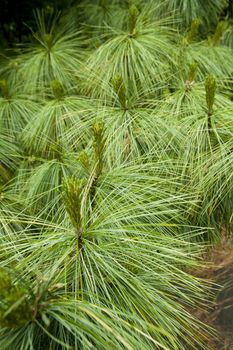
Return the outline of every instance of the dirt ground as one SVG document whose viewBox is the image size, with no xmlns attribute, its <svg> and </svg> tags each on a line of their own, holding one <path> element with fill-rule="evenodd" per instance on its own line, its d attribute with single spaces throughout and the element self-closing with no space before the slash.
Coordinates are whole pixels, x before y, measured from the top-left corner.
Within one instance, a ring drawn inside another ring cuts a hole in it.
<svg viewBox="0 0 233 350">
<path fill-rule="evenodd" d="M 217 331 L 216 337 L 210 337 L 208 345 L 214 350 L 233 350 L 233 246 L 226 234 L 223 231 L 222 240 L 218 245 L 209 250 L 205 260 L 210 262 L 206 268 L 193 272 L 197 276 L 213 281 L 213 286 L 216 284 L 213 288 L 214 292 L 214 306 L 208 311 L 204 310 L 195 310 L 196 315 L 203 323 L 212 327 Z"/>
</svg>

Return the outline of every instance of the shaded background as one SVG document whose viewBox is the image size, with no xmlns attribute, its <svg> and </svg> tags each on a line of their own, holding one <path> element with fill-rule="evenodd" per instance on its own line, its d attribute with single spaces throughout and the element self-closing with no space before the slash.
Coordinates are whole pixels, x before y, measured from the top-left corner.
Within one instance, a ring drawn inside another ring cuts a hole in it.
<svg viewBox="0 0 233 350">
<path fill-rule="evenodd" d="M 0 15 L 0 50 L 7 47 L 11 47 L 13 44 L 26 41 L 27 37 L 31 34 L 30 28 L 35 29 L 35 23 L 33 11 L 38 8 L 52 7 L 56 10 L 64 11 L 69 9 L 70 7 L 79 3 L 84 3 L 85 5 L 85 0 L 17 0 L 1 0 Z M 233 19 L 233 1 L 229 0 L 229 5 L 222 15 L 223 17 L 227 16 Z M 94 4 L 98 0 L 93 0 Z M 112 0 L 108 0 L 110 4 Z"/>
<path fill-rule="evenodd" d="M 25 41 L 27 37 L 30 33 L 29 27 L 33 29 L 35 28 L 35 23 L 33 11 L 38 8 L 42 8 L 51 7 L 58 10 L 63 10 L 68 9 L 72 6 L 81 1 L 73 0 L 9 0 L 1 0 L 0 13 L 0 46 L 3 48 L 8 46 L 12 46 L 13 44 Z"/>
</svg>

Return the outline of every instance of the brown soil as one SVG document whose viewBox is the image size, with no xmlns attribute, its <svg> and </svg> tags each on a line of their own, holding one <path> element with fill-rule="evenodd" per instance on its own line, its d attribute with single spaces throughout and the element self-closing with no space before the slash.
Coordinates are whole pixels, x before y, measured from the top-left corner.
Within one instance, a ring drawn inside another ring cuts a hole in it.
<svg viewBox="0 0 233 350">
<path fill-rule="evenodd" d="M 205 260 L 210 262 L 206 268 L 193 272 L 197 276 L 213 281 L 214 296 L 214 306 L 208 311 L 199 309 L 195 311 L 196 316 L 205 324 L 217 330 L 217 337 L 210 337 L 208 346 L 215 350 L 233 350 L 233 248 L 232 243 L 223 230 L 222 240 L 220 244 L 210 249 L 205 259 Z"/>
</svg>

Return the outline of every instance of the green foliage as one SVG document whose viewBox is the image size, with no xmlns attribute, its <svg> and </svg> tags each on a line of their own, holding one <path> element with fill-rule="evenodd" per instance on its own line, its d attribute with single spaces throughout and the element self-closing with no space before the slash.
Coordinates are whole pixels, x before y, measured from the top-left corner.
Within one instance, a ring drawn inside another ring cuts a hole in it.
<svg viewBox="0 0 233 350">
<path fill-rule="evenodd" d="M 51 87 L 55 98 L 60 99 L 64 96 L 64 90 L 61 83 L 59 81 L 55 80 L 54 79 L 51 83 Z"/>
<path fill-rule="evenodd" d="M 213 46 L 217 45 L 220 41 L 226 28 L 226 23 L 224 21 L 220 21 L 217 26 L 214 34 L 210 39 L 209 37 L 210 42 Z"/>
<path fill-rule="evenodd" d="M 135 31 L 136 24 L 138 15 L 139 15 L 139 12 L 136 6 L 134 5 L 132 5 L 129 9 L 128 27 L 129 33 L 129 34 L 131 37 L 135 35 L 136 34 Z"/>
<path fill-rule="evenodd" d="M 126 93 L 124 86 L 123 79 L 122 80 L 121 76 L 116 76 L 112 78 L 112 85 L 115 92 L 118 95 L 119 101 L 123 108 L 127 108 L 127 104 Z"/>
<path fill-rule="evenodd" d="M 187 0 L 170 0 L 168 1 L 164 1 L 164 8 L 167 11 L 176 11 L 176 18 L 182 18 L 181 25 L 185 27 L 190 25 L 192 21 L 196 18 L 200 18 L 205 24 L 207 28 L 217 23 L 219 17 L 228 4 L 227 0 L 208 0 L 204 1 L 200 0 L 195 0 L 191 1 Z"/>
<path fill-rule="evenodd" d="M 104 161 L 105 141 L 104 134 L 104 129 L 103 125 L 97 122 L 93 125 L 93 139 L 94 137 L 93 146 L 95 159 L 96 167 L 95 175 L 97 178 L 101 175 L 103 171 Z"/>
<path fill-rule="evenodd" d="M 6 327 L 11 328 L 23 326 L 32 320 L 33 314 L 28 298 L 26 291 L 24 286 L 19 284 L 20 283 L 13 282 L 12 276 L 10 276 L 8 271 L 1 269 L 0 272 L 0 323 L 1 327 Z"/>
<path fill-rule="evenodd" d="M 8 84 L 7 86 L 7 81 L 5 80 L 1 80 L 0 82 L 0 86 L 2 97 L 6 98 L 4 99 L 8 99 L 10 98 L 9 93 Z"/>
<path fill-rule="evenodd" d="M 197 72 L 198 68 L 198 64 L 195 62 L 191 64 L 189 68 L 188 79 L 189 82 L 191 83 L 195 81 L 195 79 Z"/>
<path fill-rule="evenodd" d="M 20 135 L 19 135 L 22 130 L 26 125 L 32 119 L 34 114 L 39 110 L 41 103 L 36 101 L 36 97 L 30 98 L 32 97 L 25 94 L 20 91 L 20 86 L 14 86 L 14 84 L 10 84 L 4 79 L 1 84 L 2 96 L 0 96 L 0 123 L 1 129 L 7 130 L 10 135 L 14 138 L 18 140 Z"/>
<path fill-rule="evenodd" d="M 212 331 L 194 315 L 193 308 L 212 305 L 211 284 L 193 275 L 193 270 L 202 268 L 206 249 L 220 239 L 222 228 L 232 231 L 232 211 L 233 189 L 232 168 L 233 132 L 232 69 L 229 64 L 232 60 L 231 26 L 227 18 L 219 19 L 226 0 L 210 1 L 165 1 L 83 0 L 62 14 L 50 8 L 36 11 L 35 24 L 30 41 L 2 55 L 0 71 L 0 332 L 0 349 L 9 350 L 69 349 L 90 350 L 142 350 L 162 349 L 166 350 L 209 349 L 208 338 L 213 336 Z"/>
<path fill-rule="evenodd" d="M 199 28 L 201 24 L 201 20 L 199 19 L 194 19 L 191 24 L 190 30 L 188 32 L 186 38 L 187 42 L 190 43 L 195 39 L 199 36 L 198 35 Z"/>
<path fill-rule="evenodd" d="M 81 190 L 79 182 L 74 178 L 70 178 L 67 182 L 64 182 L 63 187 L 63 199 L 65 207 L 66 210 L 68 214 L 73 225 L 79 233 L 79 235 L 82 229 L 81 207 Z"/>
<path fill-rule="evenodd" d="M 136 33 L 129 35 L 129 31 L 126 18 L 123 29 L 113 28 L 108 35 L 104 35 L 105 41 L 89 56 L 84 72 L 79 72 L 83 78 L 83 90 L 85 94 L 92 92 L 92 96 L 97 97 L 106 98 L 106 93 L 113 77 L 118 76 L 122 78 L 126 91 L 138 95 L 141 89 L 145 87 L 151 88 L 155 82 L 167 76 L 169 69 L 169 65 L 173 60 L 173 56 L 174 48 L 171 42 L 175 39 L 176 33 L 172 28 L 170 18 L 163 19 L 153 18 L 152 12 L 158 8 L 157 4 L 155 8 L 147 9 L 148 13 L 141 11 L 134 23 L 135 29 L 130 28 Z M 148 20 L 145 20 L 145 15 L 148 15 Z"/>
<path fill-rule="evenodd" d="M 65 26 L 59 27 L 59 14 L 52 12 L 47 20 L 44 10 L 40 12 L 37 12 L 37 23 L 38 29 L 33 34 L 34 41 L 31 44 L 24 47 L 18 71 L 19 79 L 24 80 L 24 90 L 28 93 L 44 93 L 44 89 L 49 87 L 51 80 L 58 80 L 65 87 L 69 88 L 74 86 L 76 78 L 70 73 L 77 69 L 85 55 L 84 44 L 85 41 L 84 36 L 79 30 L 71 31 Z"/>
<path fill-rule="evenodd" d="M 208 113 L 211 114 L 212 114 L 212 111 L 214 103 L 216 87 L 216 81 L 214 77 L 215 76 L 210 75 L 206 78 L 205 82 L 206 96 L 206 100 L 208 109 Z"/>
</svg>

